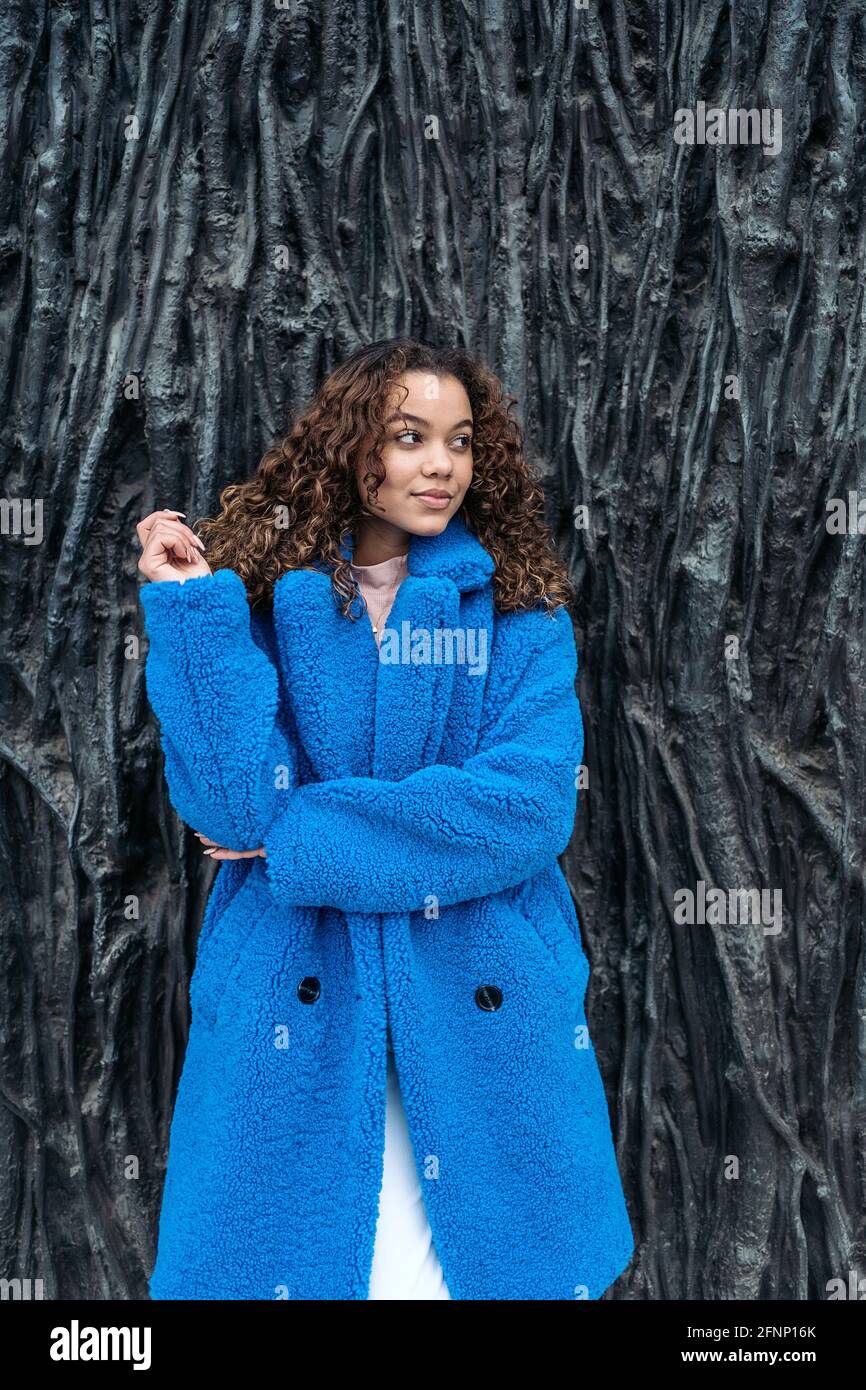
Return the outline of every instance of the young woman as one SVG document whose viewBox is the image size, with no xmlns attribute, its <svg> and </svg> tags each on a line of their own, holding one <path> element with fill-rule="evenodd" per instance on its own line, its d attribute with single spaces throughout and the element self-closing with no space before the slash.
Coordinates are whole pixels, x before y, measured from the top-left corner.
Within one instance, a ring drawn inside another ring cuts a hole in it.
<svg viewBox="0 0 866 1390">
<path fill-rule="evenodd" d="M 338 367 L 249 481 L 223 491 L 220 514 L 193 533 L 178 511 L 155 512 L 140 524 L 149 698 L 159 718 L 171 802 L 221 866 L 202 926 L 190 992 L 193 1019 L 173 1117 L 151 1297 L 174 1299 L 597 1299 L 624 1270 L 634 1249 L 599 1071 L 583 1013 L 589 970 L 571 897 L 557 861 L 572 833 L 583 740 L 567 579 L 544 524 L 542 494 L 524 459 L 521 433 L 496 377 L 466 353 L 396 339 L 365 348 Z"/>
</svg>

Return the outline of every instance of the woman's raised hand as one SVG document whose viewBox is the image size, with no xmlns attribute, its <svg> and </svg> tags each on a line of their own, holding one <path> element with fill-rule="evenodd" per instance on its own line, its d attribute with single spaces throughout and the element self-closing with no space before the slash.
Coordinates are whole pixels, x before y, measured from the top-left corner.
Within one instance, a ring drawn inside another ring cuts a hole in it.
<svg viewBox="0 0 866 1390">
<path fill-rule="evenodd" d="M 204 543 L 181 520 L 184 514 L 171 510 L 154 511 L 137 524 L 136 531 L 143 550 L 137 567 L 147 579 L 159 582 L 169 580 L 183 582 L 189 578 L 206 576 L 213 573 L 203 555 Z"/>
</svg>

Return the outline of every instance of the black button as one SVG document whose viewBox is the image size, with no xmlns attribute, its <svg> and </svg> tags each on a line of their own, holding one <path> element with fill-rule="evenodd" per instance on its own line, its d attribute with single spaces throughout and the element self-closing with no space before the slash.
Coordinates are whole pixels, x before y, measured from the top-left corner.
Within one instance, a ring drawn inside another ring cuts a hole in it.
<svg viewBox="0 0 866 1390">
<path fill-rule="evenodd" d="M 502 991 L 494 985 L 484 985 L 477 989 L 475 995 L 475 1000 L 478 1007 L 486 1011 L 494 1011 L 500 1007 L 503 998 Z"/>
<path fill-rule="evenodd" d="M 316 1002 L 320 995 L 320 981 L 315 977 L 305 977 L 298 986 L 297 994 L 299 999 L 302 1003 L 309 1004 Z"/>
</svg>

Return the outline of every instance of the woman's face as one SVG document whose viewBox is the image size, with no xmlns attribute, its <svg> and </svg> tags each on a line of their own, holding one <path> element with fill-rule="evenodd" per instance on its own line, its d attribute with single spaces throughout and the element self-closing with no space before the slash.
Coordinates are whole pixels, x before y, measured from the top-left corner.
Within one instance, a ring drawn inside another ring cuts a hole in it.
<svg viewBox="0 0 866 1390">
<path fill-rule="evenodd" d="M 396 392 L 393 397 L 393 415 L 387 422 L 387 438 L 381 455 L 385 476 L 372 503 L 364 483 L 365 461 L 358 462 L 357 479 L 366 514 L 409 534 L 426 536 L 440 534 L 460 507 L 472 477 L 472 411 L 466 390 L 456 378 L 413 371 L 403 374 L 399 380 L 409 393 Z"/>
</svg>

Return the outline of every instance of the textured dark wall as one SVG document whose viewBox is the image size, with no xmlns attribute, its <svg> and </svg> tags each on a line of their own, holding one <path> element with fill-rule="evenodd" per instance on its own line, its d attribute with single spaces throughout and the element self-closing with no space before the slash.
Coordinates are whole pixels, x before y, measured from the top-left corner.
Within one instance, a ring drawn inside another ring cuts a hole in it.
<svg viewBox="0 0 866 1390">
<path fill-rule="evenodd" d="M 329 3 L 34 3 L 16 0 L 0 15 L 0 374 L 3 499 L 43 502 L 42 539 L 31 545 L 8 507 L 0 547 L 2 577 L 0 939 L 0 1275 L 44 1279 L 45 1297 L 142 1297 L 153 1254 L 170 1114 L 187 1032 L 187 983 L 210 872 L 165 801 L 155 725 L 145 702 L 134 522 L 155 505 L 206 513 L 226 481 L 245 475 L 330 366 L 364 341 L 404 333 L 476 348 L 514 392 L 580 590 L 581 680 L 589 773 L 568 864 L 593 970 L 590 1011 L 640 1251 L 612 1296 L 639 1299 L 826 1298 L 827 1280 L 863 1271 L 866 1097 L 864 536 L 827 532 L 827 499 L 866 489 L 864 447 L 866 26 L 863 3 L 616 2 L 333 0 Z M 676 143 L 674 113 L 699 101 L 782 109 L 782 150 Z M 673 894 L 697 884 L 782 891 L 783 927 L 677 925 Z"/>
</svg>

